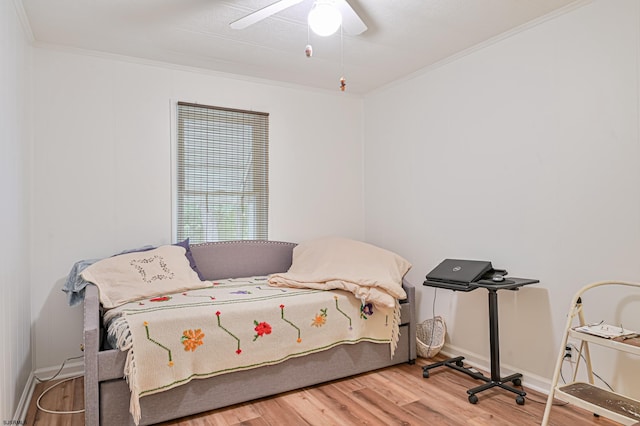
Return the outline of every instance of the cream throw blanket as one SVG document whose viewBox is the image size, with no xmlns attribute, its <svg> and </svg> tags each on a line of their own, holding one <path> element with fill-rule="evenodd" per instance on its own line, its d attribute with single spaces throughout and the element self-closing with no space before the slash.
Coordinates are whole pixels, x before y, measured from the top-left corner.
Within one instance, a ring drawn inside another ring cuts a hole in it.
<svg viewBox="0 0 640 426">
<path fill-rule="evenodd" d="M 390 344 L 392 353 L 397 343 L 399 324 L 399 305 L 381 308 L 365 304 L 344 291 L 323 291 L 307 289 L 275 288 L 268 285 L 266 277 L 215 281 L 212 287 L 132 302 L 108 311 L 104 318 L 109 334 L 117 340 L 119 350 L 128 351 L 124 374 L 131 390 L 130 410 L 137 425 L 141 417 L 139 398 L 181 385 L 195 378 L 203 378 L 282 362 L 287 359 L 325 350 L 341 344 L 353 344 L 364 341 Z"/>
<path fill-rule="evenodd" d="M 328 237 L 302 243 L 294 248 L 292 264 L 288 272 L 273 274 L 269 277 L 269 284 L 279 287 L 311 288 L 324 290 L 339 289 L 351 292 L 365 303 L 369 302 L 379 307 L 393 308 L 399 299 L 406 299 L 406 294 L 402 286 L 402 278 L 411 267 L 410 263 L 397 254 L 363 242 L 337 237 Z"/>
</svg>

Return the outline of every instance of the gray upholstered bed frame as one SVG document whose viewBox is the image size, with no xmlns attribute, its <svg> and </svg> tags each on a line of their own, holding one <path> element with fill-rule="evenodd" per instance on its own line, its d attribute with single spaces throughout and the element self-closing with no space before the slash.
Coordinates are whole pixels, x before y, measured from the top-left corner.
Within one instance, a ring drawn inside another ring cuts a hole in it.
<svg viewBox="0 0 640 426">
<path fill-rule="evenodd" d="M 402 303 L 402 318 L 400 330 L 400 339 L 394 358 L 390 358 L 388 345 L 363 342 L 352 345 L 342 345 L 325 351 L 287 360 L 279 364 L 193 381 L 165 392 L 140 398 L 142 414 L 141 425 L 152 424 L 227 406 L 361 373 L 404 362 L 414 363 L 416 355 L 415 287 L 403 280 L 403 285 L 409 298 Z M 100 308 L 97 288 L 91 284 L 86 290 L 84 310 L 85 420 L 87 426 L 134 425 L 129 411 L 130 395 L 128 385 L 123 378 L 125 353 L 115 349 L 103 350 L 101 346 L 102 334 Z M 291 265 L 294 243 L 267 241 L 235 241 L 192 245 L 191 249 L 198 268 L 204 277 L 209 280 L 260 275 L 287 271 Z"/>
</svg>

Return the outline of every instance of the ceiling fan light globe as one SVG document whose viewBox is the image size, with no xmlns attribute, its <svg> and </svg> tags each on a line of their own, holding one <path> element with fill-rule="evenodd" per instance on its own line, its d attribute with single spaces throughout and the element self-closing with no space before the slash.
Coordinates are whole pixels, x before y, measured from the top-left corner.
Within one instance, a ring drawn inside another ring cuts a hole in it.
<svg viewBox="0 0 640 426">
<path fill-rule="evenodd" d="M 338 10 L 332 5 L 330 3 L 317 1 L 314 5 L 308 16 L 308 22 L 310 27 L 314 33 L 320 36 L 329 36 L 335 33 L 342 23 L 342 16 Z"/>
</svg>

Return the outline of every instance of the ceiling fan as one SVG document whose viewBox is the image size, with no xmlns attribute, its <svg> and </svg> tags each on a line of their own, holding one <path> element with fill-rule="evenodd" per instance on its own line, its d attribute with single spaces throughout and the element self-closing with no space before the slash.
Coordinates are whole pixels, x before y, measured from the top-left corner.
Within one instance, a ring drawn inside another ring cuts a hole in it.
<svg viewBox="0 0 640 426">
<path fill-rule="evenodd" d="M 316 0 L 309 15 L 309 23 L 313 30 L 320 35 L 329 35 L 334 33 L 339 27 L 341 23 L 343 29 L 346 34 L 353 35 L 357 35 L 362 33 L 367 30 L 367 27 L 355 11 L 346 0 Z M 230 23 L 231 29 L 243 29 L 297 4 L 305 0 L 280 0 Z M 320 11 L 336 15 L 331 10 L 339 12 L 337 19 L 341 19 L 335 26 L 334 31 L 327 30 L 327 34 L 321 34 L 313 28 L 312 19 L 313 14 L 318 15 Z"/>
</svg>

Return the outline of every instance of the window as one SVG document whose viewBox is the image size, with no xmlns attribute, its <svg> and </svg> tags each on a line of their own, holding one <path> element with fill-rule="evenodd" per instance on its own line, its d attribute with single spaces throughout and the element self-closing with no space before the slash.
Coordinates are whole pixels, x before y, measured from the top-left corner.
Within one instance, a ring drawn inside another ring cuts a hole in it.
<svg viewBox="0 0 640 426">
<path fill-rule="evenodd" d="M 253 239 L 267 239 L 268 207 L 268 113 L 262 113 L 199 105 L 179 102 L 177 106 L 177 153 L 176 162 L 177 192 L 176 205 L 178 242 L 189 237 L 191 243 L 214 241 Z"/>
</svg>

